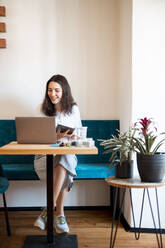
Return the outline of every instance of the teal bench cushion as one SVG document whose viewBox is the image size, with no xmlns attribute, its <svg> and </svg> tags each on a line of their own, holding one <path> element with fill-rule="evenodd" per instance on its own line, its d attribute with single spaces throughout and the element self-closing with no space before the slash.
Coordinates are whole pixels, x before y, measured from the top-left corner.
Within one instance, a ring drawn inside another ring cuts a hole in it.
<svg viewBox="0 0 165 248">
<path fill-rule="evenodd" d="M 9 180 L 39 180 L 39 179 L 34 169 L 34 164 L 32 163 L 27 164 L 21 163 L 18 164 L 12 163 L 8 164 L 2 164 L 3 173 L 8 179 Z"/>
<path fill-rule="evenodd" d="M 114 168 L 110 170 L 109 169 L 109 164 L 105 163 L 97 163 L 99 164 L 93 163 L 87 163 L 79 164 L 79 162 L 76 168 L 77 176 L 76 175 L 75 179 L 103 179 L 107 177 L 112 176 L 116 173 L 115 172 Z"/>
<path fill-rule="evenodd" d="M 88 128 L 87 132 L 87 136 L 93 138 L 98 149 L 98 155 L 77 155 L 78 161 L 78 165 L 76 169 L 77 175 L 76 179 L 93 179 L 104 178 L 111 175 L 115 174 L 114 170 L 108 171 L 109 167 L 109 155 L 103 154 L 103 148 L 98 140 L 99 139 L 106 139 L 110 138 L 112 134 L 116 134 L 116 129 L 119 129 L 119 120 L 83 120 L 82 122 L 83 126 L 87 126 Z M 2 165 L 2 169 L 5 176 L 10 180 L 34 180 L 39 179 L 34 169 L 34 155 L 0 155 L 0 164 Z M 4 145 L 12 141 L 16 141 L 15 120 L 0 120 L 0 146 Z"/>
<path fill-rule="evenodd" d="M 103 146 L 100 146 L 100 141 L 99 143 L 98 139 L 106 139 L 110 138 L 113 133 L 114 136 L 117 132 L 116 129 L 119 129 L 119 121 L 117 120 L 82 120 L 82 125 L 88 127 L 87 132 L 87 137 L 91 137 L 95 140 L 95 144 L 98 149 L 98 155 L 79 155 L 77 156 L 78 160 L 78 164 L 76 168 L 77 175 L 74 179 L 103 179 L 109 176 L 114 176 L 115 174 L 115 170 L 109 170 L 109 155 L 107 154 L 108 155 L 103 154 L 104 149 Z"/>
</svg>

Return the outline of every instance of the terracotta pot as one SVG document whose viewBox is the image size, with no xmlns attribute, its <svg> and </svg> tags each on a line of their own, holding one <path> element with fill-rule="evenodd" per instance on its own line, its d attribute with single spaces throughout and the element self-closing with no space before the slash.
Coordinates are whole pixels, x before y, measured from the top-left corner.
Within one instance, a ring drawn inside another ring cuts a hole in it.
<svg viewBox="0 0 165 248">
<path fill-rule="evenodd" d="M 137 153 L 137 161 L 138 169 L 140 177 L 143 182 L 160 182 L 162 181 L 165 174 L 165 153 L 157 153 L 153 155 L 149 155 L 141 154 Z"/>
</svg>

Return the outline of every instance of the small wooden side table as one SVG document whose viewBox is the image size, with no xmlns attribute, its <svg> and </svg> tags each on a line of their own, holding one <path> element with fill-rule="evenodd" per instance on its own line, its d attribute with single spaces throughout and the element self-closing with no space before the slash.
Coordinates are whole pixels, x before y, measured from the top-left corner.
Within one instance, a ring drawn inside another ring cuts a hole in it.
<svg viewBox="0 0 165 248">
<path fill-rule="evenodd" d="M 105 179 L 107 183 L 111 186 L 113 186 L 115 191 L 114 204 L 111 233 L 110 240 L 110 248 L 113 248 L 115 244 L 116 237 L 121 215 L 125 197 L 126 190 L 129 190 L 131 208 L 134 226 L 134 230 L 135 228 L 135 218 L 133 205 L 131 189 L 136 188 L 143 189 L 143 194 L 141 208 L 140 218 L 138 230 L 137 233 L 135 230 L 135 238 L 137 241 L 140 237 L 141 225 L 143 213 L 145 194 L 147 192 L 148 199 L 152 218 L 154 227 L 155 229 L 156 237 L 158 245 L 158 248 L 163 248 L 162 236 L 162 232 L 160 218 L 159 204 L 158 199 L 158 195 L 157 188 L 165 185 L 165 181 L 163 181 L 159 183 L 149 183 L 141 182 L 140 178 L 122 179 L 121 179 L 114 177 L 110 177 Z M 157 214 L 159 226 L 157 230 L 151 201 L 149 192 L 149 188 L 155 188 L 155 193 L 157 210 Z M 119 213 L 117 222 L 116 227 L 114 233 L 114 223 L 116 214 L 117 200 L 120 187 L 121 188 L 123 188 L 123 193 L 121 198 L 121 202 L 119 204 Z"/>
</svg>

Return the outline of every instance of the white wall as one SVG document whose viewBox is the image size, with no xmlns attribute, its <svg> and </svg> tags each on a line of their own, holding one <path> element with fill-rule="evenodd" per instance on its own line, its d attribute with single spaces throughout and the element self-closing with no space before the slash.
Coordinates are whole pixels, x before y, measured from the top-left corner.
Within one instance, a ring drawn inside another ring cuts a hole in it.
<svg viewBox="0 0 165 248">
<path fill-rule="evenodd" d="M 133 119 L 145 116 L 153 117 L 157 120 L 160 125 L 160 127 L 164 129 L 165 123 L 165 118 L 162 114 L 162 109 L 164 101 L 164 88 L 165 72 L 164 68 L 165 60 L 165 31 L 164 27 L 165 17 L 165 0 L 152 0 L 148 1 L 138 0 L 140 1 L 134 0 L 133 11 L 133 64 Z"/>
<path fill-rule="evenodd" d="M 107 184 L 104 180 L 95 180 L 91 181 L 87 180 L 83 180 L 79 181 L 75 181 L 72 189 L 68 196 L 64 206 L 110 206 L 110 197 L 109 188 Z M 46 206 L 46 186 L 44 181 L 38 181 L 10 181 L 10 186 L 6 193 L 6 198 L 8 206 L 13 207 L 35 207 Z M 2 202 L 2 198 L 0 196 L 0 206 L 3 206 Z"/>
<path fill-rule="evenodd" d="M 131 123 L 132 113 L 132 0 L 128 0 L 124 1 L 122 0 L 118 0 L 118 21 L 119 19 L 118 26 L 118 31 L 119 29 L 118 38 L 118 42 L 119 46 L 118 53 L 118 65 L 117 67 L 119 71 L 118 75 L 119 85 L 119 91 L 120 113 L 120 127 L 122 131 L 126 131 L 127 130 Z"/>
<path fill-rule="evenodd" d="M 127 130 L 130 123 L 134 122 L 139 118 L 146 117 L 153 117 L 159 125 L 160 132 L 164 131 L 165 123 L 165 118 L 162 113 L 164 100 L 164 90 L 165 72 L 164 68 L 165 60 L 165 31 L 164 27 L 165 19 L 165 0 L 148 0 L 150 1 L 138 0 L 128 1 L 118 0 L 119 8 L 119 29 L 118 27 L 119 33 L 119 52 L 118 56 L 119 60 L 119 73 L 120 109 L 120 118 L 121 130 Z M 139 223 L 140 211 L 140 204 L 142 197 L 142 190 L 133 190 L 133 198 L 136 220 L 136 227 Z M 146 199 L 142 225 L 142 227 L 149 228 L 154 228 L 148 203 L 148 199 Z M 158 189 L 159 195 L 161 217 L 162 227 L 165 228 L 165 219 L 163 214 L 163 210 L 165 207 L 164 199 L 165 187 Z M 129 224 L 133 227 L 133 220 L 131 215 L 129 197 L 126 197 L 124 215 Z M 151 200 L 156 214 L 155 195 L 152 189 L 151 191 Z M 134 176 L 138 174 L 136 166 L 136 158 L 134 164 Z"/>
<path fill-rule="evenodd" d="M 165 117 L 163 113 L 164 101 L 164 90 L 165 72 L 164 68 L 165 60 L 165 30 L 164 26 L 165 20 L 165 0 L 151 0 L 147 1 L 139 0 L 133 0 L 133 6 L 132 39 L 132 122 L 136 121 L 138 118 L 149 117 L 153 117 L 157 121 L 159 130 L 160 132 L 165 130 Z M 153 225 L 148 203 L 146 198 L 146 202 L 144 212 L 144 218 L 142 223 L 142 227 L 153 228 Z M 165 228 L 165 218 L 163 214 L 163 211 L 165 207 L 164 197 L 165 191 L 165 187 L 158 189 L 160 205 L 161 221 L 162 227 Z M 133 196 L 135 206 L 140 202 L 139 200 L 142 196 L 140 191 L 135 189 Z M 156 214 L 155 201 L 155 197 L 154 192 L 151 192 L 151 198 L 154 208 L 154 214 Z M 135 216 L 140 216 L 140 208 L 136 207 L 135 210 Z M 131 224 L 133 227 L 133 223 L 131 220 Z"/>
<path fill-rule="evenodd" d="M 51 0 L 47 1 L 41 0 L 30 1 L 14 0 L 0 0 L 6 7 L 7 16 L 3 18 L 7 26 L 7 32 L 5 36 L 7 40 L 7 49 L 0 49 L 0 72 L 1 76 L 0 81 L 1 86 L 0 97 L 0 103 L 7 106 L 0 110 L 0 118 L 13 118 L 17 115 L 35 115 L 38 104 L 41 103 L 44 95 L 46 81 L 54 74 L 60 73 L 65 75 L 68 79 L 71 85 L 74 96 L 80 107 L 81 113 L 83 119 L 119 119 L 119 107 L 116 102 L 118 89 L 116 70 L 116 5 L 115 0 L 84 0 Z"/>
<path fill-rule="evenodd" d="M 6 12 L 7 16 L 0 19 L 6 22 L 7 30 L 6 34 L 3 34 L 7 41 L 7 49 L 0 49 L 0 106 L 0 119 L 13 119 L 17 116 L 23 116 L 36 115 L 38 106 L 42 101 L 44 96 L 46 81 L 54 74 L 60 73 L 65 75 L 70 83 L 75 98 L 80 108 L 82 119 L 119 119 L 119 104 L 117 72 L 117 38 L 118 34 L 117 25 L 117 4 L 116 0 L 45 0 L 30 0 L 26 1 L 18 0 L 0 0 L 0 4 L 6 6 Z M 99 182 L 92 183 L 94 197 L 90 199 L 83 194 L 82 204 L 101 205 L 109 205 L 109 199 L 107 196 L 108 186 L 103 182 Z M 16 182 L 11 184 L 8 194 L 9 206 L 13 206 L 13 204 L 22 204 L 21 198 L 24 198 L 24 193 L 29 194 L 28 188 L 31 187 L 31 182 L 21 183 Z M 71 193 L 72 200 L 67 204 L 75 204 L 79 204 L 78 198 Z M 104 189 L 99 201 L 96 193 L 100 186 Z M 76 194 L 81 194 L 81 189 L 76 183 L 75 188 Z M 33 196 L 30 202 L 32 205 L 37 205 L 36 200 Z M 44 195 L 42 199 L 38 198 L 39 204 L 44 202 Z M 89 186 L 90 188 L 92 184 L 88 182 Z M 37 191 L 37 185 L 35 189 Z"/>
<path fill-rule="evenodd" d="M 118 0 L 118 31 L 119 29 L 118 36 L 118 67 L 117 65 L 118 71 L 119 92 L 120 114 L 120 127 L 121 131 L 127 131 L 132 121 L 132 0 Z M 131 225 L 131 220 L 130 203 L 127 197 L 126 197 L 124 213 L 124 215 L 128 223 Z"/>
</svg>

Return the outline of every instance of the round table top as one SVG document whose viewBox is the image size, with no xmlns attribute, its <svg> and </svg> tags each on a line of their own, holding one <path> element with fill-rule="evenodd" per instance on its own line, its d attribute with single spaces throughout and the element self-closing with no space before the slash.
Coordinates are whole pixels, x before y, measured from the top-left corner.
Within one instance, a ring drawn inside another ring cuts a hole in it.
<svg viewBox="0 0 165 248">
<path fill-rule="evenodd" d="M 109 184 L 109 185 L 120 188 L 153 188 L 160 187 L 165 185 L 165 180 L 161 181 L 163 182 L 156 183 L 142 182 L 140 178 L 138 177 L 127 179 L 123 179 L 117 178 L 114 176 L 110 177 L 109 177 L 104 180 Z"/>
</svg>

